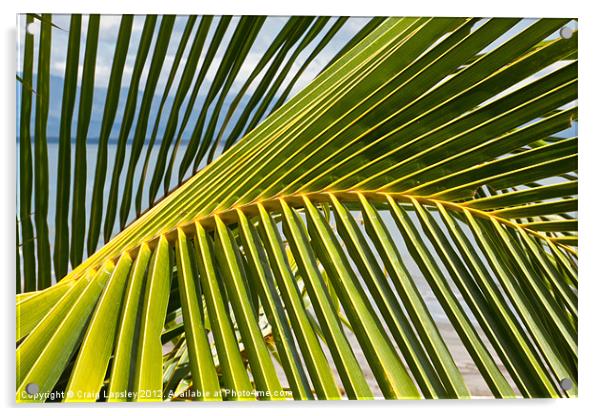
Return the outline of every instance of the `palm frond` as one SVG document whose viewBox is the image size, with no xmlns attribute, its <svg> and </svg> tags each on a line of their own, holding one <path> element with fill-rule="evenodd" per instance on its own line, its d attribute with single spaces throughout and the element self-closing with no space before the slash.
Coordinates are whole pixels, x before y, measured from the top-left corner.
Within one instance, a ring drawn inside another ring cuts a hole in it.
<svg viewBox="0 0 602 416">
<path fill-rule="evenodd" d="M 154 205 L 52 287 L 17 301 L 17 401 L 45 400 L 25 393 L 28 383 L 38 383 L 41 392 L 62 391 L 76 401 L 96 400 L 105 387 L 110 400 L 152 400 L 192 398 L 197 400 L 385 398 L 465 398 L 473 395 L 450 345 L 450 336 L 433 307 L 439 308 L 491 394 L 496 397 L 571 397 L 577 395 L 577 180 L 577 139 L 565 133 L 577 117 L 577 38 L 553 37 L 568 19 L 540 19 L 517 31 L 518 19 L 391 18 L 374 25 L 305 88 L 260 122 L 240 129 L 244 137 Z M 206 102 L 221 108 L 231 73 L 237 70 L 247 49 L 263 19 L 240 19 Z M 186 151 L 189 165 L 201 160 L 222 136 L 205 106 L 199 119 L 209 119 L 208 130 L 200 130 Z M 276 42 L 289 49 L 288 39 L 323 23 L 292 17 Z M 153 172 L 151 188 L 158 191 L 166 168 Z M 251 105 L 274 99 L 269 89 Z M 570 390 L 562 388 L 565 377 L 574 382 Z M 162 163 L 167 165 L 167 150 L 161 150 Z M 127 356 L 137 358 L 132 366 L 126 363 Z M 153 397 L 142 397 L 151 388 Z"/>
<path fill-rule="evenodd" d="M 97 51 L 103 35 L 100 31 L 101 16 L 95 15 L 82 22 L 82 15 L 71 15 L 63 81 L 57 167 L 48 166 L 48 118 L 51 48 L 57 48 L 51 37 L 53 28 L 58 29 L 51 15 L 28 14 L 25 25 L 33 24 L 34 18 L 41 27 L 39 40 L 31 33 L 25 32 L 23 69 L 18 77 L 22 80 L 20 118 L 20 188 L 19 207 L 24 260 L 23 271 L 25 290 L 43 289 L 62 278 L 85 258 L 84 246 L 89 256 L 97 249 L 102 233 L 106 243 L 115 233 L 115 223 L 121 229 L 214 157 L 233 144 L 267 115 L 283 104 L 312 59 L 326 47 L 336 48 L 341 39 L 333 46 L 333 38 L 348 19 L 290 17 L 258 62 L 257 67 L 242 86 L 233 83 L 242 76 L 241 68 L 254 63 L 248 52 L 260 42 L 259 36 L 267 17 L 183 17 L 146 15 L 139 40 L 133 33 L 135 17 L 127 14 L 121 17 L 103 105 L 99 132 L 90 132 L 96 94 L 103 93 L 96 79 L 95 72 L 100 63 Z M 376 26 L 370 22 L 356 37 L 346 39 L 338 49 L 356 44 Z M 32 92 L 35 85 L 35 106 L 34 154 L 31 150 Z M 129 50 L 135 52 L 132 74 L 123 76 Z M 235 112 L 247 114 L 243 123 L 234 127 L 231 117 Z M 260 82 L 249 102 L 243 101 L 253 81 Z M 34 84 L 34 40 L 38 51 L 37 80 Z M 163 90 L 159 91 L 159 79 L 165 71 L 170 71 Z M 220 120 L 222 109 L 229 101 L 230 118 Z M 177 49 L 173 62 L 167 60 L 167 50 L 175 45 Z M 160 106 L 156 114 L 153 106 L 157 93 L 162 93 Z M 200 101 L 203 108 L 197 120 L 191 119 Z M 161 144 L 158 155 L 151 155 L 158 137 Z M 56 201 L 50 201 L 52 184 L 56 182 Z M 181 33 L 174 30 L 176 22 L 186 22 Z M 73 125 L 77 125 L 74 150 L 71 143 Z M 54 218 L 48 218 L 50 204 L 55 204 Z M 112 139 L 118 144 L 115 152 L 108 151 Z M 219 62 L 215 76 L 208 71 Z M 94 166 L 94 173 L 88 177 L 88 165 Z M 30 267 L 37 262 L 40 266 L 37 272 Z M 127 88 L 121 88 L 124 80 L 129 80 Z M 302 62 L 301 53 L 310 54 Z M 84 72 L 78 74 L 80 64 Z M 52 261 L 49 251 L 53 246 Z"/>
</svg>

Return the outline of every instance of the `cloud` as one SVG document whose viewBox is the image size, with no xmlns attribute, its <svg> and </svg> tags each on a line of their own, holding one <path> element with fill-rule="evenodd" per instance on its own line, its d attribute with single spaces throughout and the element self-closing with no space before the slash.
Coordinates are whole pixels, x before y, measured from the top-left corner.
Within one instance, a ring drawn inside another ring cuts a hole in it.
<svg viewBox="0 0 602 416">
<path fill-rule="evenodd" d="M 100 29 L 95 72 L 95 87 L 91 134 L 95 132 L 102 116 L 102 102 L 105 98 L 114 59 L 115 48 L 122 16 L 110 15 L 102 15 L 100 21 Z M 60 114 L 63 81 L 69 35 L 70 15 L 55 15 L 52 20 L 64 30 L 52 29 L 51 74 L 55 82 L 51 91 L 51 100 L 54 104 L 50 122 L 57 125 Z M 238 92 L 255 68 L 274 38 L 287 21 L 287 17 L 268 17 L 234 81 L 228 100 Z M 367 22 L 367 18 L 350 18 L 322 52 L 315 57 L 297 81 L 289 97 L 294 94 L 310 82 L 330 60 L 335 53 Z M 188 16 L 177 16 L 169 45 L 167 49 L 155 94 L 154 102 L 158 102 L 165 88 Z M 122 69 L 122 91 L 120 101 L 122 105 L 130 85 L 137 52 L 146 16 L 135 16 L 125 64 Z M 199 110 L 210 85 L 214 78 L 240 18 L 236 16 L 232 19 L 206 75 L 194 107 L 194 112 Z M 320 40 L 319 35 L 297 58 L 280 89 L 281 93 Z M 196 21 L 182 60 L 178 66 L 173 86 L 170 91 L 172 98 L 175 93 L 195 35 L 201 19 Z M 81 84 L 89 16 L 82 16 L 78 85 Z M 144 88 L 153 54 L 160 23 L 160 18 L 156 24 L 153 39 L 140 82 L 140 89 Z M 212 22 L 202 53 L 197 66 L 193 83 L 204 60 L 214 32 L 220 20 L 217 16 Z M 19 20 L 19 57 L 23 54 L 23 49 L 25 15 L 20 15 Z M 247 91 L 247 96 L 255 89 L 266 71 L 265 67 Z M 334 17 L 323 30 L 324 35 L 334 22 Z M 34 59 L 34 74 L 36 71 L 37 59 Z M 294 47 L 288 53 L 285 62 L 293 51 Z M 35 47 L 34 53 L 37 57 L 37 41 Z"/>
</svg>

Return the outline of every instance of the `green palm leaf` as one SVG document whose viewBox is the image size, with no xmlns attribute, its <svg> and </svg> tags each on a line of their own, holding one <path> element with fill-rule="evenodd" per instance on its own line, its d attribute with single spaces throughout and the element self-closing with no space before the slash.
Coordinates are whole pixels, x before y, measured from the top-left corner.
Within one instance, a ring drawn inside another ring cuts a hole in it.
<svg viewBox="0 0 602 416">
<path fill-rule="evenodd" d="M 173 21 L 162 17 L 157 42 L 150 45 L 157 17 L 148 16 L 145 23 L 123 117 L 106 213 L 103 209 L 106 150 L 99 155 L 88 245 L 89 257 L 79 264 L 84 232 L 72 245 L 72 269 L 51 288 L 17 298 L 17 401 L 43 401 L 46 397 L 27 395 L 27 384 L 37 383 L 43 393 L 66 391 L 74 400 L 94 400 L 101 391 L 110 393 L 107 400 L 219 400 L 272 399 L 468 398 L 474 394 L 452 346 L 450 333 L 458 340 L 482 382 L 494 397 L 572 397 L 577 395 L 577 139 L 565 133 L 577 117 L 577 41 L 556 36 L 568 19 L 539 19 L 518 30 L 519 19 L 397 18 L 372 20 L 310 84 L 284 103 L 298 77 L 291 62 L 311 43 L 317 52 L 345 22 L 337 19 L 319 42 L 311 42 L 327 28 L 325 18 L 289 18 L 227 111 L 224 102 L 266 17 L 247 17 L 237 20 L 179 165 L 175 165 L 184 130 L 178 123 L 181 107 L 189 120 L 195 98 L 184 101 L 191 85 L 194 98 L 208 72 L 206 61 L 195 71 L 202 50 L 212 58 L 232 20 L 221 16 L 209 41 L 210 17 L 201 18 L 195 34 L 191 17 L 181 38 L 192 43 L 188 59 L 179 83 L 154 172 L 148 171 L 149 146 L 140 183 L 148 179 L 150 208 L 113 237 L 125 147 L 135 117 L 136 129 L 119 222 L 125 226 L 134 189 L 132 176 L 150 122 L 149 107 Z M 50 265 L 38 240 L 38 276 L 23 268 L 25 289 L 47 288 Z M 120 80 L 117 69 L 109 84 L 102 138 L 104 149 L 114 120 Z M 256 76 L 260 80 L 229 135 L 219 119 L 236 120 L 236 107 Z M 131 18 L 123 17 L 117 42 L 116 62 L 129 38 Z M 152 56 L 147 84 L 138 110 L 138 81 L 147 56 Z M 43 120 L 36 123 L 36 158 L 44 151 Z M 34 254 L 24 246 L 31 227 L 21 220 L 24 265 Z M 28 176 L 28 142 L 21 145 L 22 175 Z M 23 80 L 31 80 L 30 51 L 26 43 Z M 106 245 L 94 252 L 103 214 Z M 193 167 L 190 178 L 170 191 L 172 171 L 184 179 Z M 22 89 L 25 116 L 31 103 L 31 90 Z M 38 101 L 45 97 L 43 76 L 38 73 Z M 213 160 L 223 139 L 225 152 Z M 162 182 L 166 196 L 156 202 Z M 66 102 L 63 113 L 72 113 L 72 104 Z M 152 140 L 160 134 L 154 121 Z M 214 160 L 197 172 L 201 162 Z"/>
</svg>

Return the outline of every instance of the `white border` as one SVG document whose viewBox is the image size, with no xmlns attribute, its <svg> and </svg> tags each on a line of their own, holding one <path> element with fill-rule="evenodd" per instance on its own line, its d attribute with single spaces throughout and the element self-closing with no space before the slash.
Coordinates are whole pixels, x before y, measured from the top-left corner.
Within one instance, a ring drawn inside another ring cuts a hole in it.
<svg viewBox="0 0 602 416">
<path fill-rule="evenodd" d="M 0 400 L 7 413 L 72 415 L 109 413 L 118 415 L 142 410 L 147 415 L 165 415 L 166 411 L 181 414 L 197 414 L 207 411 L 211 414 L 280 415 L 305 415 L 309 412 L 330 412 L 351 414 L 419 412 L 423 415 L 448 413 L 500 415 L 531 412 L 548 415 L 591 414 L 599 405 L 598 397 L 602 397 L 601 331 L 602 277 L 599 271 L 602 258 L 602 248 L 595 236 L 601 236 L 600 221 L 602 202 L 600 196 L 602 142 L 601 67 L 602 15 L 593 1 L 566 0 L 562 1 L 502 0 L 494 2 L 461 0 L 441 1 L 373 0 L 351 4 L 349 0 L 305 0 L 288 2 L 273 0 L 220 0 L 211 2 L 199 0 L 185 2 L 150 0 L 137 1 L 113 0 L 86 2 L 79 0 L 3 0 L 1 4 L 2 48 L 0 116 L 4 133 L 0 139 L 0 164 L 5 198 L 1 206 L 2 251 L 0 275 L 4 282 L 2 310 L 3 333 L 0 387 Z M 89 13 L 136 13 L 203 14 L 340 15 L 363 16 L 383 15 L 414 16 L 462 16 L 579 17 L 579 102 L 580 106 L 579 131 L 580 204 L 579 209 L 580 235 L 580 278 L 579 375 L 580 397 L 575 400 L 446 401 L 414 402 L 278 403 L 203 405 L 184 403 L 167 407 L 159 405 L 85 406 L 15 406 L 14 401 L 14 316 L 15 118 L 16 12 Z"/>
</svg>

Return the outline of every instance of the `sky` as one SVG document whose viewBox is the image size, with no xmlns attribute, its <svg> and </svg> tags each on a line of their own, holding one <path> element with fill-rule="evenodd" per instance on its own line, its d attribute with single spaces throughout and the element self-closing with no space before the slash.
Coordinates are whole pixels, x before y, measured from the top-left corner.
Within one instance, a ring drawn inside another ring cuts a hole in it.
<svg viewBox="0 0 602 416">
<path fill-rule="evenodd" d="M 117 15 L 102 15 L 100 19 L 100 32 L 95 73 L 95 82 L 96 88 L 89 137 L 95 137 L 99 134 L 103 104 L 109 79 L 121 16 Z M 69 29 L 70 15 L 53 15 L 53 23 L 61 29 L 52 28 L 50 106 L 48 133 L 50 137 L 57 136 L 60 117 L 62 93 L 62 82 L 64 75 Z M 309 65 L 298 80 L 289 97 L 293 95 L 310 82 L 350 38 L 367 23 L 368 18 L 353 17 L 349 19 L 330 42 Z M 264 24 L 232 87 L 233 94 L 237 92 L 249 75 L 276 35 L 287 21 L 288 17 L 269 17 Z M 151 113 L 151 120 L 158 107 L 178 46 L 178 41 L 184 29 L 188 16 L 177 16 L 164 63 L 159 79 Z M 120 96 L 120 106 L 124 105 L 137 51 L 144 23 L 145 16 L 135 16 L 122 82 L 122 92 Z M 234 16 L 229 26 L 222 43 L 203 83 L 196 103 L 201 105 L 203 98 L 223 56 L 229 40 L 240 17 Z M 17 25 L 18 44 L 17 49 L 17 69 L 21 72 L 25 32 L 27 30 L 34 34 L 35 40 L 40 31 L 40 23 L 36 18 L 29 28 L 25 25 L 25 15 L 19 15 Z M 292 70 L 283 84 L 282 90 L 322 37 L 318 35 L 295 61 Z M 87 29 L 89 17 L 85 14 L 82 18 L 82 31 L 78 85 L 81 81 Z M 173 97 L 192 42 L 189 41 L 169 95 Z M 149 53 L 140 84 L 140 89 L 144 88 L 151 58 Z M 160 18 L 155 27 L 155 31 L 150 51 L 153 51 L 160 23 Z M 214 18 L 209 31 L 209 40 L 216 27 L 219 19 Z M 332 18 L 321 32 L 322 36 L 334 23 L 335 18 Z M 261 74 L 249 88 L 251 93 L 261 78 Z M 37 59 L 34 59 L 34 90 L 37 70 Z M 192 35 L 196 32 L 200 19 L 196 20 Z M 115 125 L 111 137 L 115 136 L 119 126 Z M 37 56 L 37 42 L 34 41 L 34 56 Z M 207 51 L 205 47 L 201 55 L 200 64 Z M 80 100 L 76 96 L 76 104 Z M 18 101 L 17 108 L 21 107 Z"/>
<path fill-rule="evenodd" d="M 96 81 L 99 86 L 107 87 L 121 16 L 117 15 L 102 15 L 100 19 L 100 32 L 96 70 Z M 303 79 L 312 79 L 327 62 L 334 52 L 347 42 L 369 19 L 365 18 L 355 17 L 349 19 L 328 47 L 316 57 L 315 62 L 309 66 Z M 254 69 L 255 65 L 274 37 L 288 19 L 288 17 L 269 17 L 263 26 L 238 78 L 239 83 Z M 54 28 L 52 35 L 51 66 L 51 74 L 62 77 L 64 73 L 66 54 L 66 46 L 68 41 L 69 15 L 53 15 L 53 23 L 63 30 Z M 139 43 L 144 23 L 144 16 L 135 16 L 122 85 L 126 86 L 131 75 L 136 53 L 136 47 Z M 169 67 L 173 61 L 178 46 L 177 41 L 184 29 L 188 16 L 177 16 L 169 47 L 166 56 L 165 66 Z M 25 31 L 25 15 L 18 15 L 18 57 L 21 58 Z M 89 17 L 83 14 L 82 19 L 82 47 L 79 55 L 83 57 L 84 47 Z M 224 38 L 226 40 L 230 38 L 240 17 L 234 16 Z M 36 19 L 29 29 L 34 35 L 38 34 L 40 29 L 40 22 Z M 168 71 L 163 70 L 159 82 L 159 86 L 164 86 L 167 79 Z M 223 46 L 219 49 L 216 55 L 216 61 L 220 61 L 223 56 L 226 41 Z M 210 26 L 209 37 L 213 33 L 218 22 L 217 17 Z M 299 58 L 298 68 L 311 47 Z M 215 73 L 217 65 L 212 65 L 210 75 Z M 156 28 L 151 50 L 155 42 L 158 30 Z M 328 29 L 335 20 L 331 21 L 324 31 Z M 142 76 L 148 73 L 148 64 Z M 84 63 L 80 62 L 80 75 Z M 201 55 L 201 60 L 206 53 L 205 49 Z M 198 19 L 193 30 L 197 27 L 200 19 Z M 22 68 L 22 63 L 18 62 L 18 68 Z M 315 46 L 319 38 L 311 44 Z M 159 19 L 155 28 L 161 23 Z M 34 74 L 36 70 L 34 62 Z"/>
<path fill-rule="evenodd" d="M 105 98 L 121 16 L 117 15 L 102 15 L 100 19 L 100 32 L 95 74 L 95 90 L 92 114 L 88 137 L 93 139 L 99 135 Z M 53 15 L 53 23 L 59 27 L 52 30 L 50 103 L 48 126 L 48 134 L 50 138 L 58 136 L 60 120 L 62 93 L 69 29 L 70 15 Z M 309 83 L 351 37 L 367 23 L 368 18 L 354 17 L 348 20 L 337 34 L 304 71 L 291 92 L 289 98 Z M 267 19 L 243 64 L 231 90 L 230 99 L 236 94 L 276 35 L 284 25 L 288 18 L 275 16 Z M 157 117 L 159 104 L 176 52 L 188 16 L 177 16 L 164 63 L 161 71 L 151 112 L 151 120 Z M 127 96 L 127 92 L 144 23 L 145 16 L 134 16 L 133 28 L 122 80 L 122 88 L 119 105 L 123 109 Z M 199 113 L 205 95 L 216 71 L 239 18 L 234 16 L 222 43 L 210 67 L 195 103 L 194 109 Z M 34 39 L 39 35 L 40 23 L 37 19 L 27 28 L 25 22 L 25 15 L 17 15 L 17 56 L 19 60 L 17 66 L 19 73 L 22 66 L 23 47 L 26 29 L 34 34 Z M 486 48 L 483 52 L 491 51 L 533 23 L 535 19 L 523 19 L 513 28 Z M 322 37 L 318 35 L 296 60 L 280 91 L 284 88 Z M 81 81 L 81 76 L 89 16 L 85 15 L 82 18 L 82 32 L 80 52 L 78 86 Z M 173 97 L 192 42 L 189 41 L 172 87 L 168 96 Z M 547 68 L 517 84 L 514 89 L 521 87 L 563 65 L 559 63 L 552 67 Z M 141 77 L 140 90 L 144 87 L 151 59 L 149 55 Z M 160 123 L 160 128 L 165 126 L 172 100 L 168 99 L 166 108 L 163 112 Z M 183 135 L 188 136 L 192 131 L 196 114 L 194 110 L 191 119 Z M 118 116 L 110 137 L 114 138 L 118 137 L 120 116 Z M 153 51 L 160 23 L 160 18 L 155 27 L 155 31 L 150 51 Z M 215 18 L 209 31 L 209 40 L 215 29 L 219 19 Z M 264 74 L 260 74 L 249 88 L 251 93 Z M 320 34 L 324 35 L 336 19 L 332 18 Z M 575 31 L 577 22 L 573 21 L 568 25 Z M 34 58 L 34 89 L 37 62 Z M 197 19 L 192 34 L 194 34 L 201 19 Z M 34 56 L 37 56 L 37 42 L 34 41 Z M 207 47 L 202 52 L 200 62 L 203 62 Z M 17 94 L 17 109 L 20 109 L 19 94 Z M 487 19 L 483 20 L 475 25 L 474 30 Z M 549 39 L 560 36 L 554 33 Z M 77 120 L 77 104 L 74 119 Z M 78 93 L 76 103 L 80 102 Z"/>
</svg>

